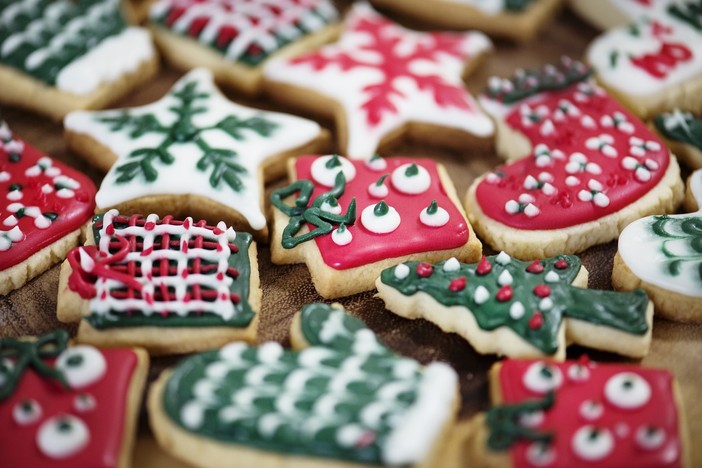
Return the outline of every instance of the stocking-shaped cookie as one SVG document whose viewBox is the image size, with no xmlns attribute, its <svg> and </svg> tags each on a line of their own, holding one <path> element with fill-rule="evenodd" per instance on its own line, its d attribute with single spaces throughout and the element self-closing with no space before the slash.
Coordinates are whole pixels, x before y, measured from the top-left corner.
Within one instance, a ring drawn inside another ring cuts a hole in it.
<svg viewBox="0 0 702 468">
<path fill-rule="evenodd" d="M 236 460 L 241 466 L 278 465 L 306 462 L 305 466 L 321 466 L 343 461 L 353 466 L 364 464 L 442 466 L 433 456 L 441 456 L 442 431 L 451 425 L 456 400 L 457 376 L 449 366 L 438 362 L 423 366 L 415 360 L 398 356 L 383 346 L 363 322 L 334 307 L 324 304 L 312 304 L 304 307 L 293 321 L 292 340 L 297 350 L 286 350 L 273 341 L 256 347 L 234 342 L 217 351 L 212 351 L 187 358 L 172 370 L 163 373 L 150 392 L 148 405 L 151 426 L 159 442 L 179 457 L 200 466 L 207 466 L 218 460 Z"/>
<path fill-rule="evenodd" d="M 480 353 L 493 353 L 514 357 L 550 356 L 556 359 L 565 359 L 565 346 L 573 343 L 641 358 L 649 351 L 653 308 L 644 292 L 640 290 L 629 293 L 583 289 L 587 286 L 587 273 L 576 256 L 562 256 L 525 263 L 502 252 L 498 255 L 483 258 L 478 264 L 463 264 L 453 259 L 433 265 L 421 262 L 406 262 L 383 271 L 376 283 L 378 293 L 390 311 L 407 318 L 423 318 L 436 324 L 447 332 L 456 332 L 471 343 Z"/>
<path fill-rule="evenodd" d="M 651 216 L 635 221 L 625 228 L 620 237 L 612 275 L 612 284 L 616 289 L 629 290 L 640 287 L 644 289 L 654 302 L 656 314 L 675 320 L 702 322 L 702 169 L 691 174 L 688 184 L 688 196 L 686 205 L 691 210 L 698 210 L 690 214 Z"/>
<path fill-rule="evenodd" d="M 370 159 L 378 150 L 379 146 L 392 142 L 405 135 L 414 136 L 422 141 L 464 149 L 477 144 L 485 146 L 492 141 L 493 125 L 468 92 L 461 78 L 464 69 L 475 67 L 478 58 L 492 47 L 488 38 L 479 32 L 421 32 L 406 29 L 375 12 L 366 2 L 355 2 L 347 15 L 342 35 L 338 42 L 326 46 L 318 51 L 294 57 L 273 60 L 263 69 L 268 91 L 277 101 L 289 103 L 298 108 L 335 118 L 340 151 L 348 156 L 357 159 Z"/>
<path fill-rule="evenodd" d="M 467 192 L 467 211 L 477 233 L 497 250 L 504 250 L 520 258 L 541 258 L 563 253 L 577 253 L 591 246 L 615 239 L 626 224 L 648 214 L 672 212 L 682 199 L 682 182 L 676 160 L 647 127 L 588 79 L 589 71 L 583 64 L 565 58 L 556 66 L 547 65 L 541 70 L 521 71 L 512 79 L 491 79 L 481 102 L 498 123 L 498 151 L 512 161 L 475 181 Z"/>
<path fill-rule="evenodd" d="M 221 222 L 216 226 L 208 226 L 205 221 L 178 220 L 169 215 L 161 219 L 155 214 L 124 216 L 112 209 L 107 213 L 95 216 L 86 246 L 77 248 L 70 252 L 62 267 L 59 289 L 57 313 L 59 319 L 66 322 L 80 321 L 77 339 L 82 342 L 111 345 L 135 345 L 144 347 L 154 354 L 183 353 L 212 348 L 235 339 L 252 341 L 256 336 L 257 313 L 260 308 L 260 294 L 255 245 L 250 234 L 235 231 Z"/>
<path fill-rule="evenodd" d="M 652 466 L 669 468 L 692 466 L 682 404 L 674 377 L 668 370 L 590 362 L 586 359 L 561 363 L 507 359 L 495 365 L 490 372 L 490 392 L 493 408 L 476 417 L 475 430 L 467 447 L 466 455 L 480 467 L 578 467 Z"/>
<path fill-rule="evenodd" d="M 107 467 L 129 466 L 142 393 L 148 367 L 148 357 L 142 349 L 98 349 L 87 345 L 67 346 L 68 334 L 64 331 L 58 331 L 29 341 L 6 338 L 0 339 L 0 455 L 4 467 L 76 467 L 80 466 Z"/>
<path fill-rule="evenodd" d="M 0 120 L 0 296 L 21 286 L 27 281 L 44 272 L 79 242 L 85 224 L 90 220 L 94 207 L 95 186 L 86 176 L 70 167 L 43 154 L 15 136 L 4 121 Z"/>
</svg>

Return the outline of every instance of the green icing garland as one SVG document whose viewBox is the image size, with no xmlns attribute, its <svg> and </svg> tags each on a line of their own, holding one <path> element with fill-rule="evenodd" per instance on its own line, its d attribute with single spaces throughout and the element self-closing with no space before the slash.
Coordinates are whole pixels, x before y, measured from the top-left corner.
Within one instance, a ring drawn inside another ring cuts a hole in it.
<svg viewBox="0 0 702 468">
<path fill-rule="evenodd" d="M 696 118 L 689 112 L 682 112 L 677 109 L 672 112 L 659 115 L 654 118 L 654 123 L 659 131 L 666 137 L 672 140 L 688 144 L 702 150 L 702 119 Z"/>
<path fill-rule="evenodd" d="M 273 342 L 256 347 L 237 342 L 221 350 L 198 354 L 184 360 L 176 367 L 166 385 L 163 400 L 165 411 L 172 420 L 188 431 L 226 443 L 247 445 L 268 451 L 334 458 L 366 463 L 382 463 L 382 448 L 388 436 L 417 398 L 422 368 L 416 361 L 395 355 L 381 344 L 363 322 L 326 304 L 309 304 L 301 312 L 302 333 L 311 346 L 301 351 L 287 350 Z M 369 417 L 374 405 L 387 405 L 374 417 Z M 394 385 L 399 389 L 391 396 L 382 394 Z M 356 434 L 353 444 L 344 436 L 350 432 Z M 322 400 L 332 398 L 333 404 L 325 406 Z M 348 379 L 338 379 L 344 373 L 348 373 Z M 345 383 L 338 389 L 340 380 Z"/>
<path fill-rule="evenodd" d="M 697 265 L 698 282 L 702 288 L 702 219 L 699 217 L 683 217 L 677 216 L 673 217 L 662 215 L 660 216 L 654 216 L 651 229 L 655 235 L 662 239 L 660 250 L 669 260 L 667 264 L 668 273 L 672 276 L 676 276 L 680 275 L 683 264 L 690 262 Z M 684 240 L 693 253 L 685 255 L 677 252 L 673 249 L 669 248 L 667 243 L 681 240 Z"/>
<path fill-rule="evenodd" d="M 484 258 L 479 264 L 461 264 L 457 269 L 444 269 L 445 261 L 433 266 L 427 263 L 405 262 L 410 271 L 406 277 L 398 278 L 395 274 L 395 266 L 381 272 L 381 281 L 407 296 L 422 292 L 429 295 L 444 306 L 461 306 L 474 316 L 479 327 L 484 330 L 494 330 L 500 327 L 508 327 L 525 340 L 546 354 L 554 354 L 558 348 L 557 333 L 564 316 L 641 335 L 648 331 L 645 314 L 649 299 L 641 289 L 631 292 L 618 292 L 584 289 L 571 286 L 581 267 L 580 258 L 570 255 L 562 255 L 539 261 L 525 262 L 507 256 L 509 262 L 502 265 L 496 255 Z M 523 305 L 521 317 L 511 316 L 511 307 L 518 301 Z M 497 280 L 507 271 L 512 281 L 509 285 L 500 285 Z M 549 298 L 552 306 L 545 308 L 543 301 Z M 484 301 L 475 299 L 484 294 Z"/>
<path fill-rule="evenodd" d="M 549 409 L 553 404 L 555 399 L 554 392 L 550 391 L 542 400 L 528 401 L 519 404 L 495 406 L 489 409 L 486 414 L 486 422 L 489 429 L 489 435 L 487 443 L 490 449 L 496 451 L 504 451 L 510 449 L 518 440 L 528 440 L 546 443 L 550 442 L 554 434 L 537 432 L 519 423 L 519 418 L 524 415 L 538 411 L 543 411 Z"/>
</svg>

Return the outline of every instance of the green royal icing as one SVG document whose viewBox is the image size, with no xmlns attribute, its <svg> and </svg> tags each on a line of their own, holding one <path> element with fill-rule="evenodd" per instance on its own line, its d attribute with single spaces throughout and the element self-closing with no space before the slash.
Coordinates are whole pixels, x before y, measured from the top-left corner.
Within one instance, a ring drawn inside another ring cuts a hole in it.
<svg viewBox="0 0 702 468">
<path fill-rule="evenodd" d="M 198 92 L 196 80 L 188 83 L 181 89 L 170 94 L 178 103 L 168 108 L 175 116 L 175 122 L 169 125 L 161 123 L 154 114 L 133 115 L 127 110 L 114 117 L 100 117 L 99 121 L 110 125 L 110 132 L 122 131 L 128 133 L 130 138 L 135 139 L 148 134 L 160 134 L 164 139 L 157 145 L 134 149 L 129 156 L 129 161 L 116 167 L 117 183 L 126 183 L 141 175 L 146 182 L 152 182 L 158 179 L 158 171 L 154 165 L 155 161 L 165 165 L 172 165 L 176 160 L 169 150 L 170 146 L 194 142 L 201 154 L 195 166 L 200 171 L 210 171 L 209 183 L 215 189 L 223 182 L 236 192 L 242 191 L 243 186 L 240 176 L 247 173 L 246 169 L 235 161 L 239 156 L 236 151 L 226 148 L 213 148 L 202 137 L 202 133 L 209 130 L 221 130 L 236 140 L 245 140 L 244 130 L 251 130 L 262 136 L 270 136 L 278 125 L 260 117 L 253 117 L 243 120 L 231 114 L 210 127 L 197 127 L 193 121 L 196 115 L 207 112 L 207 102 L 211 96 L 208 92 Z"/>
<path fill-rule="evenodd" d="M 334 458 L 366 463 L 381 463 L 383 447 L 389 435 L 418 397 L 418 389 L 421 379 L 421 366 L 416 361 L 396 355 L 379 343 L 374 335 L 362 321 L 326 304 L 311 304 L 302 308 L 301 327 L 304 337 L 311 346 L 301 351 L 282 349 L 277 343 L 268 343 L 258 347 L 235 343 L 218 351 L 207 352 L 187 358 L 176 367 L 166 385 L 163 400 L 165 411 L 172 420 L 188 431 L 226 443 L 247 445 L 267 451 Z"/>
<path fill-rule="evenodd" d="M 238 280 L 231 283 L 230 291 L 238 295 L 241 299 L 239 303 L 234 305 L 235 312 L 232 318 L 227 320 L 216 314 L 205 310 L 200 313 L 191 313 L 186 316 L 170 314 L 166 317 L 156 314 L 146 315 L 138 311 L 134 311 L 129 315 L 114 311 L 109 311 L 105 314 L 90 313 L 85 319 L 95 328 L 102 329 L 117 327 L 158 326 L 179 327 L 199 327 L 222 326 L 246 327 L 251 321 L 255 314 L 248 301 L 250 290 L 250 284 L 249 280 L 251 272 L 248 250 L 253 238 L 250 234 L 238 231 L 234 243 L 238 249 L 238 253 L 231 255 L 228 260 L 229 265 L 239 271 Z M 100 233 L 97 224 L 102 222 L 103 214 L 93 216 L 93 235 L 98 246 L 100 239 Z M 125 227 L 127 223 L 119 223 L 115 221 L 115 228 Z M 156 237 L 154 244 L 158 245 L 160 237 Z M 208 261 L 202 260 L 202 265 L 209 265 Z"/>
<path fill-rule="evenodd" d="M 691 1 L 685 1 L 681 2 L 679 1 L 667 7 L 667 13 L 672 16 L 686 23 L 699 32 L 702 32 L 702 2 L 698 0 Z"/>
<path fill-rule="evenodd" d="M 680 216 L 672 217 L 664 215 L 654 217 L 650 227 L 654 234 L 661 239 L 660 250 L 668 260 L 666 267 L 668 274 L 675 277 L 680 275 L 684 264 L 688 263 L 697 264 L 697 281 L 702 287 L 702 218 L 695 216 L 686 217 Z M 689 249 L 683 254 L 679 247 L 670 247 L 669 243 L 676 243 L 682 239 Z"/>
<path fill-rule="evenodd" d="M 495 261 L 497 256 L 486 257 L 492 268 L 488 274 L 482 275 L 476 273 L 477 264 L 460 264 L 460 269 L 446 272 L 443 267 L 446 262 L 441 262 L 435 265 L 429 276 L 420 277 L 417 271 L 418 262 L 406 262 L 410 274 L 399 280 L 395 275 L 395 266 L 381 272 L 381 281 L 407 296 L 422 292 L 429 295 L 444 306 L 461 306 L 474 316 L 479 327 L 484 330 L 494 330 L 499 327 L 508 327 L 525 340 L 546 354 L 554 354 L 558 347 L 557 332 L 565 316 L 591 323 L 615 328 L 629 333 L 641 335 L 648 331 L 645 314 L 649 299 L 641 289 L 631 292 L 618 292 L 584 289 L 571 286 L 581 267 L 580 258 L 570 255 L 562 255 L 540 261 L 544 268 L 542 273 L 533 273 L 526 271 L 530 263 L 511 258 L 508 264 L 502 265 Z M 511 289 L 513 293 L 511 299 L 499 302 L 496 295 L 502 287 L 497 280 L 506 270 L 512 277 Z M 548 297 L 553 305 L 549 308 L 543 307 L 542 298 L 534 294 L 534 288 L 540 285 L 547 285 L 550 290 Z M 514 302 L 520 302 L 524 308 L 523 316 L 515 319 L 509 313 Z M 465 287 L 457 291 L 449 290 L 450 283 L 460 277 L 466 277 Z M 488 293 L 485 302 L 478 304 L 475 299 L 478 287 L 483 287 Z M 567 264 L 567 268 L 557 269 L 554 265 L 563 259 Z M 541 314 L 542 323 L 533 323 L 537 311 Z M 557 276 L 556 281 L 547 281 L 546 276 Z"/>
<path fill-rule="evenodd" d="M 9 51 L 0 53 L 0 63 L 20 70 L 50 85 L 55 84 L 60 71 L 73 61 L 87 53 L 106 38 L 121 33 L 127 26 L 121 14 L 119 2 L 114 0 L 93 0 L 61 1 L 39 0 L 32 5 L 25 0 L 23 6 L 19 6 L 17 0 L 0 0 L 0 18 L 11 17 L 12 21 L 3 21 L 0 30 L 0 51 L 8 49 L 10 43 Z M 13 43 L 15 35 L 26 31 L 31 27 L 36 33 L 15 47 Z M 60 38 L 63 47 L 52 49 L 47 57 L 41 57 L 41 50 L 49 47 L 50 43 Z"/>
<path fill-rule="evenodd" d="M 659 131 L 668 139 L 688 144 L 702 150 L 702 119 L 696 118 L 690 112 L 682 112 L 676 109 L 675 111 L 656 116 L 654 119 L 654 123 Z"/>
<path fill-rule="evenodd" d="M 555 399 L 554 392 L 550 391 L 542 400 L 528 401 L 519 404 L 495 406 L 486 412 L 486 423 L 489 429 L 488 446 L 493 451 L 504 451 L 510 449 L 518 440 L 527 440 L 548 443 L 553 439 L 553 434 L 549 433 L 538 432 L 525 426 L 520 423 L 520 417 L 539 411 L 544 411 L 551 408 Z"/>
</svg>

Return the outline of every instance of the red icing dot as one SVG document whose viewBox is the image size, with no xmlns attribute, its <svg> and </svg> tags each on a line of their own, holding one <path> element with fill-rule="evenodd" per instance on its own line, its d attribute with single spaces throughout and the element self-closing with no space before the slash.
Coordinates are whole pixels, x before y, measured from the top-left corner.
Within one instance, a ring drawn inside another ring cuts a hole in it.
<svg viewBox="0 0 702 468">
<path fill-rule="evenodd" d="M 160 314 L 163 318 L 167 318 L 169 316 L 169 312 L 167 310 L 163 310 Z"/>
<path fill-rule="evenodd" d="M 560 259 L 554 264 L 555 268 L 560 269 L 565 269 L 569 266 L 566 260 L 562 259 Z"/>
<path fill-rule="evenodd" d="M 114 225 L 111 224 L 106 227 L 106 234 L 110 236 L 112 236 L 115 232 L 115 230 Z"/>
<path fill-rule="evenodd" d="M 155 228 L 156 224 L 153 222 L 146 222 L 144 225 L 144 229 L 147 231 L 151 231 Z"/>
<path fill-rule="evenodd" d="M 542 263 L 538 260 L 534 260 L 531 264 L 527 266 L 526 270 L 530 273 L 538 274 L 543 272 L 544 271 L 544 267 Z"/>
<path fill-rule="evenodd" d="M 543 325 L 544 323 L 544 319 L 543 315 L 540 311 L 536 310 L 530 319 L 528 324 L 531 329 L 536 330 L 540 329 Z"/>
<path fill-rule="evenodd" d="M 506 285 L 501 287 L 496 296 L 497 300 L 501 302 L 505 302 L 511 300 L 513 296 L 513 290 L 511 286 L 510 285 Z"/>
<path fill-rule="evenodd" d="M 224 278 L 224 274 L 222 272 L 218 272 L 220 273 L 217 273 L 216 277 L 218 281 L 222 281 Z"/>
<path fill-rule="evenodd" d="M 467 279 L 466 281 L 466 277 L 462 276 L 457 278 L 456 278 L 450 282 L 449 286 L 449 290 L 453 292 L 458 292 L 464 289 L 466 285 Z"/>
<path fill-rule="evenodd" d="M 187 269 L 183 269 L 185 270 L 182 270 L 181 275 L 183 278 L 187 278 L 188 274 L 188 273 Z"/>
<path fill-rule="evenodd" d="M 433 266 L 428 263 L 424 262 L 417 264 L 416 271 L 419 277 L 425 278 L 430 276 L 431 275 L 433 271 Z"/>
<path fill-rule="evenodd" d="M 149 247 L 149 248 L 143 250 L 140 254 L 140 256 L 145 257 L 151 255 L 153 252 L 153 247 Z"/>
<path fill-rule="evenodd" d="M 542 298 L 548 297 L 551 293 L 550 287 L 544 284 L 540 284 L 535 287 L 533 291 L 534 294 L 539 297 Z"/>
<path fill-rule="evenodd" d="M 486 275 L 490 273 L 492 269 L 492 266 L 485 256 L 482 256 L 482 257 L 476 269 L 476 273 L 479 275 Z"/>
</svg>

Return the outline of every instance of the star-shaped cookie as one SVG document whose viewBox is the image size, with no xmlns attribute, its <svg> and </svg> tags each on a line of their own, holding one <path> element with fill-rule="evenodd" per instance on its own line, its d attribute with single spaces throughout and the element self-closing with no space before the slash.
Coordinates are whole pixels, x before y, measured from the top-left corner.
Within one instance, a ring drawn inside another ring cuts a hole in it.
<svg viewBox="0 0 702 468">
<path fill-rule="evenodd" d="M 461 76 L 465 69 L 475 67 L 478 58 L 492 48 L 489 39 L 481 33 L 418 32 L 406 29 L 378 14 L 367 3 L 356 3 L 347 15 L 344 32 L 339 41 L 318 51 L 293 58 L 272 60 L 265 68 L 266 90 L 276 101 L 290 104 L 301 109 L 335 117 L 340 151 L 353 159 L 368 159 L 376 153 L 379 147 L 404 135 L 420 138 L 424 141 L 463 148 L 492 140 L 493 123 L 479 108 L 464 86 Z"/>
<path fill-rule="evenodd" d="M 96 196 L 97 209 L 101 212 L 114 207 L 123 213 L 155 213 L 161 216 L 169 214 L 179 217 L 203 218 L 214 224 L 224 221 L 239 230 L 249 231 L 264 238 L 267 232 L 266 221 L 262 208 L 262 182 L 282 171 L 286 157 L 317 150 L 324 142 L 327 136 L 318 124 L 302 118 L 245 107 L 227 100 L 216 88 L 209 70 L 196 69 L 181 78 L 165 96 L 157 102 L 141 107 L 94 112 L 73 112 L 64 121 L 69 147 L 92 160 L 97 165 L 109 170 Z"/>
</svg>

